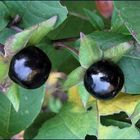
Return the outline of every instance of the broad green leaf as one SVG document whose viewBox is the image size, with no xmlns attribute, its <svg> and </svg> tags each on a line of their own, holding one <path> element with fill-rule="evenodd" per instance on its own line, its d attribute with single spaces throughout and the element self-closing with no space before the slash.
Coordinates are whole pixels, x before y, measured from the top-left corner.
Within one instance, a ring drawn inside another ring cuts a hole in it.
<svg viewBox="0 0 140 140">
<path fill-rule="evenodd" d="M 90 95 L 85 88 L 83 83 L 78 86 L 79 91 L 78 92 L 84 107 L 86 108 L 87 103 L 89 99 Z"/>
<path fill-rule="evenodd" d="M 125 80 L 124 86 L 125 88 L 125 92 L 129 94 L 140 94 L 140 79 L 138 75 L 140 75 L 140 57 L 128 55 L 127 55 L 123 57 L 119 63 L 119 65 L 121 68 L 124 74 Z"/>
<path fill-rule="evenodd" d="M 16 112 L 18 112 L 19 108 L 19 103 L 20 105 L 19 98 L 19 90 L 17 85 L 13 83 L 8 90 L 6 94 L 6 95 L 12 104 Z"/>
<path fill-rule="evenodd" d="M 8 99 L 5 95 L 1 93 L 0 96 L 0 117 L 0 136 L 5 137 L 3 138 L 8 138 L 13 135 L 16 134 L 22 130 L 26 129 L 34 120 L 40 111 L 44 96 L 44 86 L 42 86 L 42 87 L 35 90 L 29 90 L 21 88 L 19 88 L 20 99 L 20 103 L 18 112 L 17 113 Z"/>
<path fill-rule="evenodd" d="M 53 118 L 45 122 L 40 129 L 38 134 L 35 138 L 35 139 L 39 139 L 43 138 L 48 139 L 57 139 L 55 138 L 62 139 L 84 139 L 87 134 L 92 135 L 97 135 L 97 112 L 96 103 L 97 102 L 93 101 L 89 104 L 92 106 L 92 110 L 88 111 L 86 111 L 82 104 L 80 99 L 77 93 L 77 90 L 73 89 L 71 89 L 70 93 L 69 100 L 63 107 L 59 113 Z"/>
<path fill-rule="evenodd" d="M 71 87 L 76 85 L 83 81 L 85 70 L 84 68 L 80 67 L 77 68 L 69 74 L 65 82 L 63 87 L 65 90 L 70 88 Z"/>
<path fill-rule="evenodd" d="M 9 21 L 8 20 L 9 13 L 8 9 L 5 4 L 1 1 L 0 2 L 0 31 L 4 29 L 7 25 Z"/>
<path fill-rule="evenodd" d="M 61 5 L 59 1 L 25 1 L 27 2 L 21 1 L 16 1 L 18 2 L 10 1 L 6 1 L 5 3 L 9 9 L 10 12 L 12 17 L 18 13 L 22 18 L 22 20 L 20 24 L 20 27 L 25 28 L 29 27 L 44 21 L 56 15 L 58 16 L 58 20 L 56 26 L 54 27 L 57 27 L 59 25 L 66 19 L 68 11 L 67 10 L 64 6 Z"/>
<path fill-rule="evenodd" d="M 135 125 L 140 118 L 140 101 L 135 108 L 134 112 L 133 113 L 130 117 L 132 121 L 133 125 L 134 123 Z"/>
<path fill-rule="evenodd" d="M 140 29 L 139 25 L 140 21 L 140 13 L 139 15 L 140 7 L 140 3 L 138 1 L 132 2 L 134 1 L 129 1 L 127 2 L 123 1 L 119 2 L 118 1 L 114 2 L 115 4 L 115 6 L 117 10 L 118 14 L 120 17 L 122 21 L 122 23 L 123 21 L 125 25 L 129 31 L 136 40 L 139 44 L 140 42 Z"/>
<path fill-rule="evenodd" d="M 104 51 L 104 57 L 105 59 L 109 59 L 115 62 L 119 61 L 124 55 L 131 51 L 133 47 L 128 43 L 126 42 L 124 43 L 122 43 L 116 46 L 112 46 L 114 47 L 108 49 Z"/>
<path fill-rule="evenodd" d="M 133 96 L 128 94 L 120 93 L 117 97 L 111 100 L 105 101 L 98 100 L 98 108 L 99 114 L 103 116 L 108 115 L 115 114 L 113 113 L 118 113 L 122 111 L 127 113 L 129 117 L 134 111 L 134 110 L 140 99 L 140 96 L 138 95 Z"/>
<path fill-rule="evenodd" d="M 128 35 L 122 35 L 124 34 L 110 32 L 104 31 L 97 31 L 91 34 L 89 34 L 89 38 L 90 37 L 94 40 L 100 45 L 101 49 L 102 49 L 104 50 L 117 45 L 121 43 L 127 42 L 133 39 L 132 38 L 132 37 Z"/>
<path fill-rule="evenodd" d="M 91 11 L 87 9 L 84 9 L 85 13 L 87 16 L 90 22 L 93 26 L 95 29 L 102 30 L 104 29 L 104 23 L 101 17 L 96 14 L 96 13 Z"/>
<path fill-rule="evenodd" d="M 82 33 L 79 35 L 81 35 L 80 42 L 80 47 L 79 56 L 79 60 L 81 64 L 82 67 L 87 68 L 95 62 L 100 59 L 101 59 L 102 55 L 102 52 L 97 43 L 97 42 L 86 36 Z"/>
<path fill-rule="evenodd" d="M 48 112 L 40 112 L 40 113 L 31 125 L 25 130 L 24 137 L 26 139 L 31 139 L 35 137 L 37 135 L 40 128 L 44 122 L 54 117 L 56 115 L 54 113 Z"/>
<path fill-rule="evenodd" d="M 85 12 L 82 10 L 85 8 L 89 10 L 97 9 L 96 8 L 96 6 L 94 1 L 87 1 L 89 2 L 85 1 L 80 2 L 82 1 L 76 1 L 73 3 L 70 1 L 62 1 L 61 3 L 66 6 L 68 10 L 71 15 L 75 15 L 75 16 L 79 14 L 79 15 L 83 15 L 84 17 Z"/>
<path fill-rule="evenodd" d="M 75 1 L 74 3 L 69 1 L 61 1 L 62 4 L 67 7 L 68 11 L 68 16 L 66 20 L 57 28 L 49 33 L 47 36 L 50 36 L 48 37 L 54 40 L 59 39 L 61 39 L 75 37 L 79 37 L 79 34 L 81 31 L 87 34 L 88 33 L 90 33 L 94 31 L 93 27 L 89 22 L 87 18 L 84 14 L 83 8 L 90 9 L 91 11 L 94 7 L 95 9 L 95 5 L 94 1 L 90 2 L 92 1 L 85 2 L 87 1 Z"/>
<path fill-rule="evenodd" d="M 47 33 L 53 29 L 55 24 L 57 20 L 57 16 L 53 16 L 53 17 L 43 22 L 39 23 L 39 24 L 32 27 L 27 30 L 34 30 L 34 27 L 36 29 L 31 36 L 30 41 L 29 39 L 29 44 L 34 45 L 39 43 L 47 34 Z"/>
<path fill-rule="evenodd" d="M 8 28 L 4 28 L 0 33 L 0 42 L 1 44 L 5 44 L 5 43 L 7 39 L 8 38 L 16 33 L 13 29 Z"/>
<path fill-rule="evenodd" d="M 130 33 L 126 27 L 125 24 L 121 19 L 118 12 L 117 11 L 115 7 L 114 8 L 113 13 L 111 21 L 111 31 L 113 32 L 122 33 L 123 34 L 130 35 Z"/>
<path fill-rule="evenodd" d="M 100 125 L 99 124 L 98 139 L 138 139 L 140 138 L 140 134 L 136 127 L 134 126 L 128 127 L 121 129 L 117 127 L 113 126 L 109 126 L 107 127 Z"/>
<path fill-rule="evenodd" d="M 83 31 L 85 33 L 89 33 L 93 32 L 93 28 L 91 24 L 87 21 L 89 20 L 84 20 L 74 16 L 70 15 L 60 26 L 52 31 L 47 35 L 50 39 L 54 40 L 68 38 L 75 37 L 79 37 L 79 32 Z M 76 24 L 77 23 L 79 24 Z"/>
<path fill-rule="evenodd" d="M 78 137 L 71 132 L 71 131 L 67 126 L 63 120 L 60 116 L 58 116 L 50 120 L 43 124 L 39 131 L 38 135 L 34 138 L 37 139 L 57 139 L 55 138 L 60 139 L 68 139 L 68 138 L 72 139 L 76 138 L 74 139 L 78 139 Z M 59 129 L 60 128 L 62 129 Z"/>
</svg>

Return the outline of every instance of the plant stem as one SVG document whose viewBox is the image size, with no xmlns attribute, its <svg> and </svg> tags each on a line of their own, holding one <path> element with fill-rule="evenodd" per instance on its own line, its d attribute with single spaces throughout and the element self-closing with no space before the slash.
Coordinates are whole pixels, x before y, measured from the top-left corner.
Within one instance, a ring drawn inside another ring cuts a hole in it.
<svg viewBox="0 0 140 140">
<path fill-rule="evenodd" d="M 20 22 L 22 18 L 17 14 L 13 19 L 8 25 L 9 28 L 13 29 L 17 32 L 20 32 L 24 30 L 22 29 L 17 26 Z"/>
<path fill-rule="evenodd" d="M 22 18 L 17 14 L 14 18 L 10 24 L 12 27 L 12 25 L 16 25 L 19 24 Z"/>
<path fill-rule="evenodd" d="M 10 28 L 15 30 L 17 33 L 22 31 L 24 30 L 16 26 L 11 25 L 13 26 L 10 26 Z"/>
<path fill-rule="evenodd" d="M 62 49 L 66 49 L 69 50 L 74 53 L 74 54 L 79 55 L 79 51 L 76 49 L 64 44 L 63 42 L 54 42 L 53 44 L 56 49 L 60 49 L 58 48 Z"/>
<path fill-rule="evenodd" d="M 71 15 L 82 19 L 88 21 L 88 18 L 87 17 L 77 13 L 73 12 L 69 12 L 69 15 Z"/>
<path fill-rule="evenodd" d="M 4 45 L 0 43 L 0 51 L 3 55 L 4 53 Z"/>
<path fill-rule="evenodd" d="M 67 38 L 61 39 L 53 40 L 54 44 L 56 42 L 71 42 L 75 41 L 80 37 L 70 37 L 72 38 Z"/>
</svg>

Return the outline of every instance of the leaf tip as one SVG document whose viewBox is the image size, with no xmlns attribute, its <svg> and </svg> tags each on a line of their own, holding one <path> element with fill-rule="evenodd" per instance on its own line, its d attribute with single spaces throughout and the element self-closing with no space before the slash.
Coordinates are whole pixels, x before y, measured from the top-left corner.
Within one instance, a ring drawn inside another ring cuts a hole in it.
<svg viewBox="0 0 140 140">
<path fill-rule="evenodd" d="M 80 32 L 80 39 L 82 40 L 85 36 L 86 35 L 82 32 Z"/>
<path fill-rule="evenodd" d="M 54 26 L 58 18 L 58 16 L 56 14 L 55 16 L 51 17 L 48 22 L 50 23 L 48 24 L 52 24 L 50 25 Z"/>
</svg>

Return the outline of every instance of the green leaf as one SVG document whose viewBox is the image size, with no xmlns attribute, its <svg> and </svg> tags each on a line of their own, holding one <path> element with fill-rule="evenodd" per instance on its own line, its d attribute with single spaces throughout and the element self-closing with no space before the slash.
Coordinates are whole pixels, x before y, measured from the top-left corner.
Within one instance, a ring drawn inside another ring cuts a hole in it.
<svg viewBox="0 0 140 140">
<path fill-rule="evenodd" d="M 57 28 L 52 31 L 47 35 L 50 39 L 54 40 L 68 38 L 75 37 L 79 37 L 79 32 L 83 31 L 85 33 L 89 33 L 93 32 L 93 28 L 92 25 L 87 21 L 89 20 L 84 20 L 74 16 L 70 15 L 69 15 L 67 19 Z M 77 25 L 76 23 L 78 23 L 78 27 Z"/>
<path fill-rule="evenodd" d="M 97 31 L 93 33 L 88 35 L 90 37 L 94 40 L 100 45 L 101 49 L 105 50 L 112 47 L 124 42 L 128 42 L 128 41 L 132 40 L 132 37 L 128 35 L 124 35 L 119 33 L 116 33 L 104 31 Z"/>
<path fill-rule="evenodd" d="M 90 22 L 93 26 L 95 29 L 102 30 L 104 29 L 104 23 L 101 17 L 96 14 L 96 13 L 91 11 L 87 9 L 84 9 L 84 11 L 88 18 Z"/>
<path fill-rule="evenodd" d="M 115 62 L 119 61 L 123 56 L 132 50 L 133 46 L 126 42 L 122 43 L 118 45 L 108 49 L 104 51 L 104 57 L 105 59 L 109 59 Z"/>
<path fill-rule="evenodd" d="M 79 15 L 83 15 L 83 17 L 85 13 L 84 10 L 80 10 L 84 8 L 85 8 L 89 10 L 92 10 L 96 8 L 95 2 L 93 1 L 87 1 L 89 2 L 85 1 L 80 2 L 82 1 L 76 1 L 73 3 L 70 1 L 62 1 L 61 3 L 66 6 L 70 14 L 71 15 L 75 15 L 75 16 L 79 14 Z"/>
<path fill-rule="evenodd" d="M 95 9 L 95 2 L 93 1 L 87 1 L 89 2 L 83 1 L 76 1 L 73 3 L 69 1 L 61 1 L 62 4 L 67 7 L 68 11 L 68 16 L 66 20 L 57 28 L 49 33 L 47 36 L 53 40 L 60 39 L 75 37 L 79 37 L 79 32 L 81 32 L 81 31 L 87 34 L 88 33 L 90 33 L 94 31 L 93 26 L 89 23 L 88 19 L 84 13 L 83 8 L 90 9 L 91 11 L 94 7 Z M 78 27 L 77 25 L 78 22 Z"/>
<path fill-rule="evenodd" d="M 61 5 L 59 1 L 25 1 L 27 2 L 21 1 L 16 1 L 18 2 L 10 1 L 6 1 L 5 3 L 9 9 L 10 12 L 12 17 L 18 13 L 22 18 L 22 20 L 20 24 L 20 27 L 25 28 L 29 27 L 44 21 L 47 19 L 56 15 L 58 16 L 58 20 L 56 25 L 55 27 L 59 26 L 62 22 L 66 19 L 68 11 L 67 10 L 64 6 Z"/>
<path fill-rule="evenodd" d="M 135 125 L 140 118 L 140 101 L 135 108 L 134 112 L 133 113 L 130 117 L 132 121 L 133 125 L 134 123 Z"/>
<path fill-rule="evenodd" d="M 49 31 L 53 29 L 55 22 L 56 24 L 57 17 L 55 16 L 37 25 L 35 25 L 31 27 L 30 28 L 23 31 L 14 35 L 9 38 L 8 39 L 5 44 L 5 56 L 7 57 L 12 56 L 21 49 L 26 46 L 29 41 L 29 43 L 30 45 L 34 45 L 40 42 L 43 38 Z"/>
<path fill-rule="evenodd" d="M 65 82 L 63 87 L 65 90 L 70 88 L 71 87 L 76 85 L 83 81 L 85 70 L 84 68 L 80 67 L 77 68 L 69 74 Z"/>
<path fill-rule="evenodd" d="M 55 114 L 50 112 L 40 112 L 40 113 L 31 125 L 32 126 L 30 126 L 25 130 L 24 137 L 26 139 L 31 139 L 35 137 L 37 135 L 40 128 L 43 124 L 44 122 L 50 119 L 55 116 Z"/>
<path fill-rule="evenodd" d="M 48 103 L 48 107 L 52 112 L 57 113 L 59 112 L 62 106 L 62 101 L 61 103 L 60 99 L 57 99 L 52 96 L 50 96 L 49 99 Z"/>
<path fill-rule="evenodd" d="M 72 91 L 69 97 L 69 101 L 64 105 L 59 114 L 58 114 L 53 118 L 45 122 L 40 129 L 38 134 L 35 138 L 35 139 L 39 139 L 43 138 L 48 139 L 84 139 L 86 135 L 86 134 L 93 135 L 97 135 L 97 113 L 96 102 L 93 102 L 93 101 L 89 104 L 92 106 L 92 110 L 88 111 L 86 111 L 81 102 L 79 96 L 73 91 Z"/>
<path fill-rule="evenodd" d="M 6 95 L 12 104 L 16 112 L 18 112 L 19 108 L 20 101 L 19 100 L 19 90 L 17 85 L 13 83 L 8 90 L 6 94 Z"/>
<path fill-rule="evenodd" d="M 8 9 L 5 4 L 1 1 L 0 2 L 0 20 L 1 18 L 0 23 L 0 31 L 4 29 L 7 25 L 9 21 L 8 22 L 8 17 L 9 13 Z"/>
<path fill-rule="evenodd" d="M 140 94 L 140 79 L 138 75 L 140 74 L 140 61 L 139 57 L 135 57 L 130 55 L 127 55 L 125 56 L 120 60 L 119 65 L 121 68 L 124 74 L 125 80 L 124 86 L 125 90 L 126 93 L 131 94 Z"/>
<path fill-rule="evenodd" d="M 79 60 L 81 64 L 82 67 L 87 68 L 92 64 L 98 60 L 101 59 L 102 55 L 102 51 L 101 50 L 96 42 L 97 41 L 95 41 L 90 38 L 86 36 L 82 33 L 79 35 L 81 36 L 80 45 Z"/>
<path fill-rule="evenodd" d="M 138 139 L 140 138 L 140 134 L 139 132 L 135 126 L 128 127 L 121 129 L 117 127 L 111 126 L 106 127 L 101 125 L 99 126 L 98 139 Z"/>
<path fill-rule="evenodd" d="M 4 50 L 5 48 L 5 57 L 11 57 L 17 52 L 21 49 L 25 47 L 27 43 L 30 38 L 33 31 L 34 30 L 26 30 L 24 31 L 23 31 L 14 35 L 9 37 L 6 42 L 5 45 Z"/>
<path fill-rule="evenodd" d="M 8 71 L 9 67 L 9 65 L 6 59 L 2 56 L 0 56 L 0 84 L 3 83 L 7 76 Z"/>
<path fill-rule="evenodd" d="M 53 29 L 55 24 L 57 20 L 57 16 L 53 16 L 53 17 L 43 22 L 41 22 L 41 23 L 30 28 L 27 30 L 33 30 L 35 27 L 36 29 L 31 36 L 30 41 L 29 39 L 29 44 L 34 45 L 39 43 L 47 34 L 49 32 Z"/>
<path fill-rule="evenodd" d="M 16 134 L 22 130 L 26 129 L 34 120 L 40 111 L 44 96 L 44 86 L 42 86 L 42 87 L 35 90 L 29 90 L 21 88 L 19 88 L 20 100 L 20 104 L 18 112 L 17 113 L 8 99 L 5 95 L 1 93 L 0 96 L 0 117 L 0 136 L 5 137 L 3 138 L 8 138 L 13 135 Z M 13 123 L 14 121 L 15 123 Z M 16 119 L 16 122 L 15 121 Z"/>
<path fill-rule="evenodd" d="M 137 0 L 137 2 L 129 1 L 127 3 L 124 1 L 120 2 L 115 2 L 115 6 L 120 17 L 122 21 L 122 23 L 123 21 L 125 25 L 129 31 L 136 40 L 139 44 L 140 42 L 140 29 L 139 25 L 140 21 L 140 13 L 139 15 L 140 8 L 140 4 Z"/>
<path fill-rule="evenodd" d="M 128 35 L 130 35 L 130 33 L 126 27 L 125 24 L 121 19 L 118 12 L 117 12 L 116 8 L 114 8 L 112 17 L 111 22 L 111 31 L 114 32 L 120 33 Z"/>
<path fill-rule="evenodd" d="M 83 83 L 78 86 L 79 91 L 78 92 L 84 107 L 86 108 L 87 103 L 89 99 L 90 95 L 85 88 Z"/>
<path fill-rule="evenodd" d="M 8 28 L 4 28 L 0 33 L 0 42 L 1 44 L 5 44 L 5 43 L 7 39 L 8 38 L 16 33 L 13 29 Z"/>
</svg>

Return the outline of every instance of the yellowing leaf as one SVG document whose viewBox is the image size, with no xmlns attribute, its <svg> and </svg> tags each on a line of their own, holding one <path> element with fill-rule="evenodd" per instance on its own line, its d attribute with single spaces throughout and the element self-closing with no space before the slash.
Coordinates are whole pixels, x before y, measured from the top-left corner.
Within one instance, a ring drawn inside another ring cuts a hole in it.
<svg viewBox="0 0 140 140">
<path fill-rule="evenodd" d="M 98 106 L 99 114 L 102 115 L 108 115 L 121 112 L 122 111 L 126 112 L 129 116 L 133 113 L 134 110 L 140 99 L 140 95 L 136 95 L 134 96 L 122 93 L 120 93 L 117 97 L 111 100 L 104 101 L 98 100 Z"/>
<path fill-rule="evenodd" d="M 98 139 L 140 139 L 140 134 L 135 126 L 128 127 L 121 129 L 117 127 L 113 126 L 108 126 L 108 127 L 100 125 L 99 124 Z"/>
<path fill-rule="evenodd" d="M 69 102 L 73 102 L 77 104 L 81 104 L 82 103 L 79 96 L 78 91 L 78 90 L 77 86 L 75 86 L 69 89 Z"/>
</svg>

